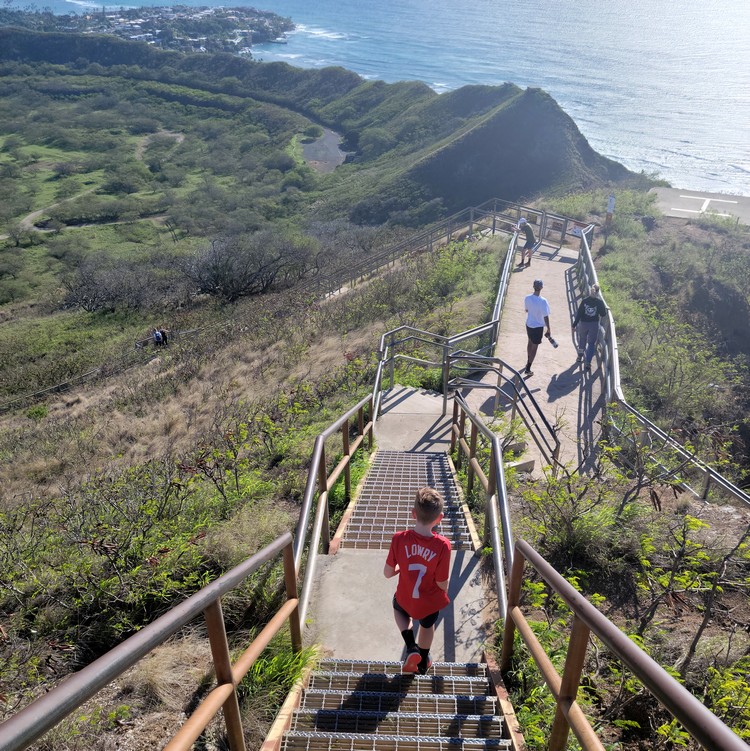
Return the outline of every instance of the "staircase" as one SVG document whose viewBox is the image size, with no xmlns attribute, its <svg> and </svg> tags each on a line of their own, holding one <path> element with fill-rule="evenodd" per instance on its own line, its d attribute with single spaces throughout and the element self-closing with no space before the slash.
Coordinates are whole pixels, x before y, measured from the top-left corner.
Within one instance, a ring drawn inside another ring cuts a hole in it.
<svg viewBox="0 0 750 751">
<path fill-rule="evenodd" d="M 379 451 L 375 456 L 357 500 L 353 515 L 347 525 L 341 544 L 342 548 L 388 550 L 393 533 L 409 528 L 413 523 L 411 514 L 417 489 L 426 486 L 433 487 L 441 492 L 445 500 L 444 517 L 435 530 L 450 539 L 454 550 L 472 550 L 472 543 L 470 531 L 447 455 L 442 452 L 415 452 Z"/>
<path fill-rule="evenodd" d="M 485 664 L 434 663 L 428 675 L 401 674 L 401 662 L 374 662 L 331 659 L 322 661 L 311 676 L 280 747 L 285 751 L 435 751 L 446 749 L 511 749 L 510 741 L 502 738 L 503 722 L 498 713 L 498 703 Z"/>
</svg>

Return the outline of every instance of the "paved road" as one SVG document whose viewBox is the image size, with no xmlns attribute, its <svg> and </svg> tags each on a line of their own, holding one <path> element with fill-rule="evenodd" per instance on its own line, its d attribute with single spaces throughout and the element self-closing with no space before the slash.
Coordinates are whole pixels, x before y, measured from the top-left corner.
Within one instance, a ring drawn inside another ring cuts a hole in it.
<svg viewBox="0 0 750 751">
<path fill-rule="evenodd" d="M 652 188 L 650 192 L 657 196 L 657 206 L 665 216 L 689 219 L 708 213 L 724 217 L 735 217 L 741 224 L 750 225 L 750 197 L 716 193 L 711 193 L 660 187 Z"/>
</svg>

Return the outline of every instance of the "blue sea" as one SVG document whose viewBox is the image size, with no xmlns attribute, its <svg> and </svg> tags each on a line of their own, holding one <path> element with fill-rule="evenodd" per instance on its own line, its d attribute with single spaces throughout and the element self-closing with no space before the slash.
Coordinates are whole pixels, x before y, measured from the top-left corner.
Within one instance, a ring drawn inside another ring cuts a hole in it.
<svg viewBox="0 0 750 751">
<path fill-rule="evenodd" d="M 368 79 L 424 81 L 439 93 L 468 84 L 497 85 L 507 81 L 523 87 L 539 87 L 550 93 L 573 119 L 595 149 L 633 170 L 658 175 L 680 188 L 750 195 L 750 0 L 474 0 L 469 3 L 445 0 L 257 0 L 252 5 L 290 17 L 298 25 L 285 44 L 268 44 L 253 48 L 255 59 L 286 62 L 301 67 L 343 66 Z M 43 0 L 37 4 L 58 13 L 83 12 L 103 5 L 91 0 Z M 251 5 L 236 1 L 182 0 L 181 5 Z M 125 7 L 166 4 L 161 2 L 139 2 Z M 29 7 L 28 0 L 21 0 L 16 7 Z M 121 3 L 103 3 L 111 8 L 123 7 Z"/>
</svg>

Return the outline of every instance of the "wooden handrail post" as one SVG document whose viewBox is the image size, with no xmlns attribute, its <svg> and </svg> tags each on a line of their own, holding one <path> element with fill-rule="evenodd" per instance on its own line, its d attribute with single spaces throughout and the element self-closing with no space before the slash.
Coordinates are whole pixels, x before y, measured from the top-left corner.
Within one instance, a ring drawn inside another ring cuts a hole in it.
<svg viewBox="0 0 750 751">
<path fill-rule="evenodd" d="M 298 599 L 298 586 L 294 562 L 293 546 L 290 544 L 283 549 L 283 559 L 285 583 L 285 587 L 287 599 Z M 294 652 L 299 652 L 302 648 L 302 636 L 299 605 L 290 616 L 289 621 L 292 648 Z"/>
<path fill-rule="evenodd" d="M 463 456 L 461 441 L 464 437 L 466 414 L 462 406 L 460 410 L 458 429 L 459 443 L 456 460 L 456 468 L 460 470 L 462 466 Z"/>
<path fill-rule="evenodd" d="M 450 452 L 452 455 L 455 450 L 456 444 L 456 429 L 458 425 L 459 407 L 458 400 L 454 400 L 453 409 L 453 413 L 451 425 L 451 429 Z"/>
<path fill-rule="evenodd" d="M 467 468 L 467 495 L 472 493 L 475 473 L 472 464 L 471 460 L 475 458 L 478 432 L 477 426 L 472 422 L 470 437 L 470 447 L 469 460 Z"/>
<path fill-rule="evenodd" d="M 319 503 L 324 503 L 326 507 L 324 512 L 323 523 L 321 534 L 321 540 L 325 554 L 328 554 L 330 542 L 330 530 L 329 523 L 328 502 L 327 473 L 325 443 L 321 446 L 320 461 L 318 468 Z"/>
<path fill-rule="evenodd" d="M 556 712 L 550 735 L 548 746 L 548 751 L 564 751 L 570 728 L 563 705 L 567 708 L 576 701 L 582 668 L 584 663 L 590 630 L 576 614 L 574 619 L 561 683 Z"/>
<path fill-rule="evenodd" d="M 351 472 L 350 468 L 351 464 L 349 428 L 349 420 L 347 419 L 342 426 L 342 431 L 343 453 L 347 460 L 344 472 L 345 492 L 345 497 L 347 501 L 351 498 Z"/>
<path fill-rule="evenodd" d="M 513 610 L 518 608 L 525 561 L 525 557 L 516 546 L 513 564 L 508 585 L 508 595 L 507 612 L 504 625 L 504 632 L 502 645 L 500 669 L 503 673 L 509 669 L 512 656 L 515 630 L 515 624 L 513 618 Z"/>
<path fill-rule="evenodd" d="M 229 684 L 234 685 L 234 681 L 221 603 L 219 598 L 206 608 L 204 612 L 212 656 L 218 685 Z M 234 689 L 222 707 L 225 720 L 229 745 L 232 751 L 246 751 L 237 693 Z"/>
</svg>

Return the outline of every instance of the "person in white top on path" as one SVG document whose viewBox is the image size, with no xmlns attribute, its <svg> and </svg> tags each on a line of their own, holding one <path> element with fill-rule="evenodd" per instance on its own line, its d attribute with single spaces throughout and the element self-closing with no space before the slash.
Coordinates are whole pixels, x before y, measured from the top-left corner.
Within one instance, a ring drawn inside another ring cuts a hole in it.
<svg viewBox="0 0 750 751">
<path fill-rule="evenodd" d="M 526 296 L 524 300 L 525 309 L 527 314 L 526 327 L 528 339 L 527 354 L 527 363 L 525 367 L 524 375 L 529 376 L 533 375 L 531 367 L 536 355 L 538 347 L 542 339 L 546 325 L 546 336 L 551 339 L 551 333 L 549 319 L 550 311 L 549 302 L 540 294 L 543 287 L 543 281 L 538 279 L 533 282 L 533 293 Z"/>
</svg>

